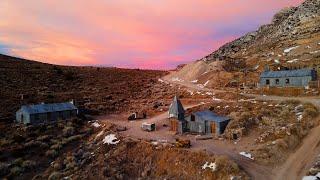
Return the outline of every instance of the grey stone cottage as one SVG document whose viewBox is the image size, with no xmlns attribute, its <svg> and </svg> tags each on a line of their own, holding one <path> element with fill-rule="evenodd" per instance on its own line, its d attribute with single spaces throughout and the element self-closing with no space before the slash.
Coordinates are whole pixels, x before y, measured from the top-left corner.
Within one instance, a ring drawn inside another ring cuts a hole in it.
<svg viewBox="0 0 320 180">
<path fill-rule="evenodd" d="M 44 104 L 30 105 L 25 105 L 20 108 L 16 113 L 16 122 L 20 123 L 29 124 L 38 124 L 54 122 L 60 119 L 63 120 L 69 119 L 78 115 L 78 110 L 74 105 L 74 104 L 70 102 L 65 103 Z"/>
<path fill-rule="evenodd" d="M 230 120 L 230 118 L 224 116 L 220 116 L 215 113 L 208 110 L 191 113 L 189 116 L 185 117 L 185 112 L 183 107 L 180 101 L 177 97 L 174 97 L 174 99 L 171 105 L 170 104 L 169 112 L 170 130 L 173 131 L 180 133 L 186 133 L 186 132 L 202 134 L 209 134 L 220 135 L 224 133 L 224 131 Z"/>
<path fill-rule="evenodd" d="M 313 69 L 295 69 L 297 70 L 292 70 L 272 71 L 264 71 L 260 76 L 260 87 L 306 87 L 308 86 L 310 81 L 316 81 L 317 79 L 317 72 Z"/>
</svg>

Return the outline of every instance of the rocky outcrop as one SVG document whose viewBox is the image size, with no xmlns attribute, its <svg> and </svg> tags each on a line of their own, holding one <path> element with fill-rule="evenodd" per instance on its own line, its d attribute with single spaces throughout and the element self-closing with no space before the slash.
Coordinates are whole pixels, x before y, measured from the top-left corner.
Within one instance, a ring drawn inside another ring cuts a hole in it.
<svg viewBox="0 0 320 180">
<path fill-rule="evenodd" d="M 320 30 L 320 24 L 315 18 L 320 16 L 320 0 L 307 0 L 297 7 L 291 7 L 282 9 L 281 11 L 274 15 L 271 24 L 264 25 L 260 27 L 257 31 L 251 32 L 231 42 L 224 45 L 216 51 L 201 59 L 207 61 L 224 60 L 230 58 L 230 57 L 241 56 L 240 52 L 242 53 L 248 49 L 253 46 L 259 46 L 257 45 L 272 43 L 287 39 L 298 38 L 304 34 L 309 33 L 315 32 Z M 310 27 L 305 27 L 301 25 L 307 22 L 311 22 L 314 21 L 314 25 Z"/>
</svg>

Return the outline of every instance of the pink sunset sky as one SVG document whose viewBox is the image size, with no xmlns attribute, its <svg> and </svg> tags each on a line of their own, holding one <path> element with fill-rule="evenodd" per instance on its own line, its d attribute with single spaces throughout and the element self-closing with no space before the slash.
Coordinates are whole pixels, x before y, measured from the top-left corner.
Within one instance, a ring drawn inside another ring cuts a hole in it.
<svg viewBox="0 0 320 180">
<path fill-rule="evenodd" d="M 71 65 L 114 66 L 128 68 L 171 69 L 180 64 L 187 63 L 199 59 L 215 50 L 220 46 L 248 32 L 255 30 L 261 25 L 270 22 L 274 13 L 283 8 L 300 4 L 303 0 L 89 0 L 69 0 L 65 1 L 59 0 L 0 0 L 0 53 L 54 64 Z"/>
</svg>

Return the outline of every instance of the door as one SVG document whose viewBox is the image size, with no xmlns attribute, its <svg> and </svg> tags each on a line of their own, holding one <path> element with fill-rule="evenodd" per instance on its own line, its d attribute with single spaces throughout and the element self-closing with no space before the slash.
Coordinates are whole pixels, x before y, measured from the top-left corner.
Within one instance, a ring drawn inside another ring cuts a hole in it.
<svg viewBox="0 0 320 180">
<path fill-rule="evenodd" d="M 211 134 L 215 134 L 216 132 L 216 123 L 215 122 L 211 122 Z"/>
</svg>

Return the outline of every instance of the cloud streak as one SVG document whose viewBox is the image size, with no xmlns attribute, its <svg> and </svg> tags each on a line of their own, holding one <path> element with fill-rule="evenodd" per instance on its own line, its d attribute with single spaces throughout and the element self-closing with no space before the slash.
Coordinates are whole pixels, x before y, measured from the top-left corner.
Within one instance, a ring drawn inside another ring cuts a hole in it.
<svg viewBox="0 0 320 180">
<path fill-rule="evenodd" d="M 55 64 L 76 65 L 104 65 L 131 68 L 170 69 L 181 63 L 186 63 L 201 58 L 216 49 L 223 44 L 249 31 L 255 30 L 261 24 L 268 23 L 275 12 L 284 7 L 299 4 L 302 0 L 271 0 L 267 1 L 247 0 L 213 0 L 191 0 L 187 1 L 177 0 L 156 0 L 152 1 L 146 0 L 110 0 L 106 1 L 98 0 L 87 1 L 83 0 L 58 1 L 54 0 L 41 1 L 35 0 L 1 0 L 0 5 L 0 52 L 8 54 Z"/>
</svg>

